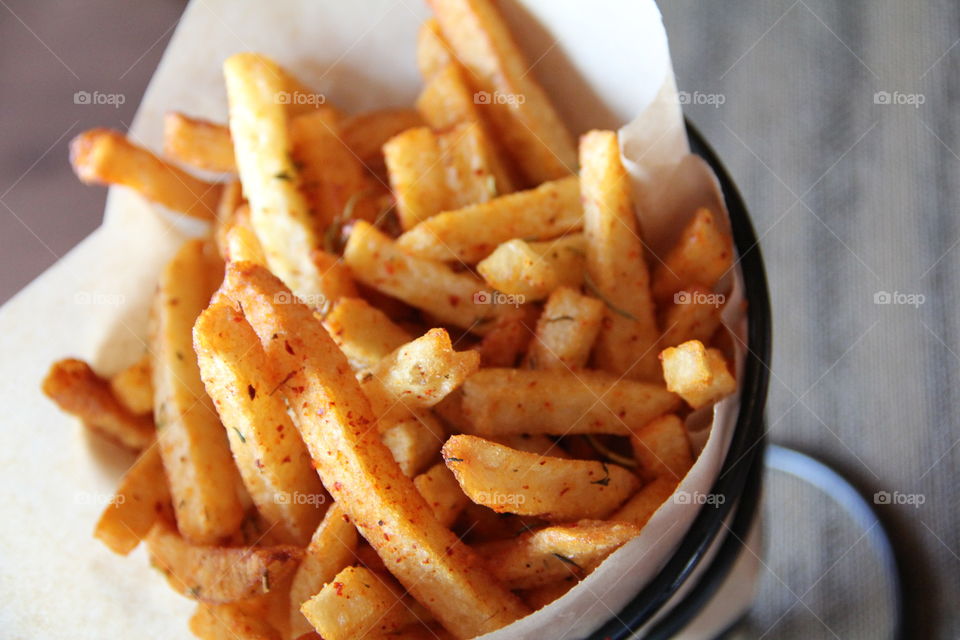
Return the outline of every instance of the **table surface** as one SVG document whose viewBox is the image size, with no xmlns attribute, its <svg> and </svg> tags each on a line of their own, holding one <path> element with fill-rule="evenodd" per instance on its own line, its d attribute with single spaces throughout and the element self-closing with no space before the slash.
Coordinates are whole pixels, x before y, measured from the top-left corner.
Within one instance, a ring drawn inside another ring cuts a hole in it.
<svg viewBox="0 0 960 640">
<path fill-rule="evenodd" d="M 662 5 L 686 112 L 722 157 L 748 203 L 766 262 L 774 312 L 774 343 L 768 420 L 770 440 L 813 454 L 841 471 L 867 495 L 886 490 L 895 504 L 877 506 L 900 552 L 911 605 L 910 637 L 960 638 L 960 498 L 954 473 L 960 458 L 960 432 L 953 408 L 959 405 L 960 319 L 951 272 L 960 268 L 960 219 L 956 215 L 960 186 L 960 129 L 949 100 L 960 98 L 960 6 L 952 2 L 773 0 L 767 2 L 674 0 Z M 0 1 L 0 133 L 0 302 L 10 297 L 99 224 L 105 191 L 79 185 L 69 170 L 66 145 L 72 136 L 90 126 L 127 127 L 184 4 L 171 0 L 139 3 L 133 12 L 106 0 L 58 4 L 58 10 L 24 0 Z M 746 637 L 871 637 L 871 615 L 850 592 L 873 581 L 865 554 L 866 536 L 843 536 L 833 530 L 843 517 L 826 499 L 801 498 L 800 488 L 777 490 L 773 513 L 798 519 L 822 534 L 822 539 L 800 538 L 799 530 L 772 525 L 771 554 L 794 548 L 781 563 L 768 563 L 763 580 L 778 596 L 763 593 L 741 630 Z M 77 91 L 121 95 L 122 105 L 76 105 Z"/>
</svg>

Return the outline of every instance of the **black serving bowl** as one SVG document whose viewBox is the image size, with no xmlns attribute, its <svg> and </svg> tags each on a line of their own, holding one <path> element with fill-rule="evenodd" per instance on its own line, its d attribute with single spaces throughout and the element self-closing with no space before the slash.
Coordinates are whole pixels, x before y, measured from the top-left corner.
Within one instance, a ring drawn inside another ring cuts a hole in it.
<svg viewBox="0 0 960 640">
<path fill-rule="evenodd" d="M 712 543 L 719 538 L 724 538 L 718 550 L 693 587 L 682 600 L 660 619 L 643 638 L 669 638 L 676 634 L 702 610 L 726 577 L 742 549 L 742 544 L 758 512 L 765 441 L 765 408 L 768 384 L 771 341 L 771 316 L 765 270 L 756 235 L 742 199 L 725 168 L 697 130 L 688 120 L 686 126 L 692 151 L 707 161 L 717 175 L 729 213 L 734 242 L 740 259 L 748 308 L 747 352 L 741 383 L 741 405 L 730 447 L 718 478 L 712 488 L 712 493 L 725 496 L 724 500 L 703 506 L 676 551 L 663 568 L 619 613 L 591 635 L 591 640 L 623 640 L 650 621 L 670 598 L 681 588 L 705 559 Z"/>
</svg>

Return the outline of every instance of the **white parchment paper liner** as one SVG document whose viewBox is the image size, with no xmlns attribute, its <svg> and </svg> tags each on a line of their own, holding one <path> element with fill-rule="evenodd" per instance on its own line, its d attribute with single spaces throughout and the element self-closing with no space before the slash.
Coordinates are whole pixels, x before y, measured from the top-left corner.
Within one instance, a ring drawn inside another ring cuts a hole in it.
<svg viewBox="0 0 960 640">
<path fill-rule="evenodd" d="M 130 558 L 117 557 L 89 535 L 131 457 L 93 438 L 39 394 L 39 383 L 51 361 L 69 355 L 85 358 L 109 373 L 142 354 L 147 310 L 159 270 L 186 234 L 133 192 L 111 189 L 103 226 L 0 309 L 0 579 L 0 627 L 7 638 L 190 638 L 186 623 L 194 604 L 172 592 L 148 565 L 141 548 Z M 648 246 L 661 253 L 697 204 L 712 204 L 715 211 L 724 211 L 714 179 L 703 161 L 688 155 L 665 32 L 653 0 L 528 0 L 501 4 L 540 78 L 575 133 L 633 122 L 621 131 L 625 162 L 636 182 L 641 221 Z M 428 10 L 417 0 L 286 0 L 268 3 L 251 0 L 192 0 L 144 97 L 129 134 L 140 143 L 159 151 L 163 112 L 173 109 L 225 122 L 226 102 L 220 63 L 233 52 L 252 50 L 268 53 L 347 111 L 412 104 L 421 85 L 414 58 L 415 34 Z M 581 637 L 611 617 L 663 566 L 696 514 L 697 505 L 668 502 L 653 517 L 639 538 L 619 550 L 563 599 L 487 638 Z M 708 493 L 728 448 L 739 404 L 734 396 L 719 403 L 712 416 L 694 416 L 700 457 L 678 489 L 692 495 Z M 723 321 L 742 337 L 746 337 L 739 272 L 722 284 L 729 297 Z M 736 353 L 737 370 L 742 371 L 743 353 Z M 30 212 L 19 212 L 28 225 Z"/>
</svg>

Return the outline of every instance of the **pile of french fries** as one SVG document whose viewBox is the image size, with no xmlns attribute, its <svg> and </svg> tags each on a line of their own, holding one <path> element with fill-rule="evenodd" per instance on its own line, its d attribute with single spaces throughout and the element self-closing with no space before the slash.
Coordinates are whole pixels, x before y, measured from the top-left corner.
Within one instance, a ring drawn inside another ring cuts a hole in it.
<svg viewBox="0 0 960 640">
<path fill-rule="evenodd" d="M 164 158 L 112 131 L 88 130 L 71 144 L 73 166 L 83 182 L 128 186 L 167 209 L 211 222 L 208 236 L 186 242 L 160 274 L 146 356 L 108 379 L 77 359 L 56 362 L 42 386 L 46 394 L 93 431 L 139 454 L 95 528 L 95 536 L 120 555 L 145 542 L 152 563 L 179 593 L 198 602 L 189 628 L 204 639 L 470 638 L 503 627 L 562 596 L 617 548 L 637 535 L 695 462 L 684 418 L 736 390 L 714 288 L 734 263 L 730 236 L 717 212 L 695 211 L 669 253 L 657 259 L 645 249 L 615 132 L 591 131 L 574 144 L 491 0 L 430 0 L 435 16 L 422 26 L 415 53 L 426 83 L 414 108 L 346 115 L 268 58 L 251 52 L 234 55 L 223 64 L 230 111 L 227 126 L 172 112 L 166 116 Z M 196 178 L 191 169 L 221 172 L 220 183 Z"/>
</svg>

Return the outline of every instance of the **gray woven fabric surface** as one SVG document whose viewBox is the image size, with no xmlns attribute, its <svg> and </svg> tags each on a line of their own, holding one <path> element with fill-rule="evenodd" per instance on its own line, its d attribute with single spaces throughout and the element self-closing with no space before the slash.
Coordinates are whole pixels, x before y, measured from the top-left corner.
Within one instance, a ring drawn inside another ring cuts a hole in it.
<svg viewBox="0 0 960 640">
<path fill-rule="evenodd" d="M 923 504 L 879 505 L 896 536 L 914 609 L 909 637 L 960 638 L 960 507 L 954 471 L 958 463 L 958 321 L 954 274 L 960 264 L 960 220 L 956 215 L 960 185 L 960 134 L 954 103 L 960 92 L 960 8 L 953 2 L 774 0 L 759 2 L 672 0 L 662 3 L 680 87 L 690 98 L 685 110 L 723 158 L 747 200 L 767 265 L 774 313 L 774 352 L 768 415 L 772 440 L 812 453 L 844 472 L 867 492 L 888 491 L 892 502 L 923 499 Z M 0 256 L 0 300 L 7 298 L 99 224 L 103 192 L 78 186 L 66 162 L 66 141 L 87 126 L 126 128 L 183 5 L 169 0 L 121 6 L 104 0 L 65 4 L 7 0 L 0 9 L 0 83 L 5 102 L 0 114 Z M 739 633 L 745 637 L 881 637 L 883 630 L 871 593 L 879 577 L 869 554 L 834 506 L 792 482 L 772 481 L 766 499 L 774 501 L 767 542 L 775 559 L 766 570 L 756 607 Z M 124 93 L 121 107 L 74 105 L 74 91 Z M 889 292 L 891 304 L 875 304 L 875 294 Z"/>
</svg>

